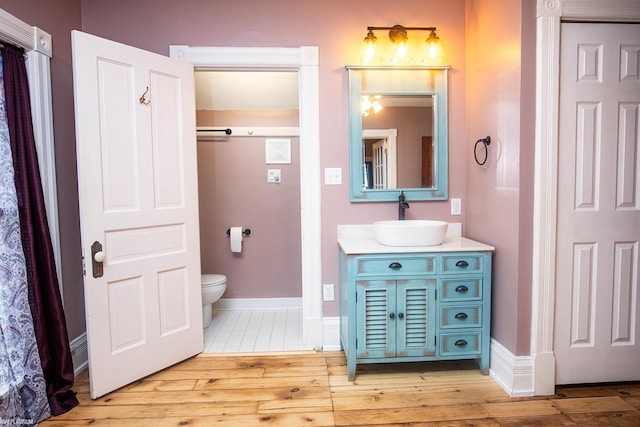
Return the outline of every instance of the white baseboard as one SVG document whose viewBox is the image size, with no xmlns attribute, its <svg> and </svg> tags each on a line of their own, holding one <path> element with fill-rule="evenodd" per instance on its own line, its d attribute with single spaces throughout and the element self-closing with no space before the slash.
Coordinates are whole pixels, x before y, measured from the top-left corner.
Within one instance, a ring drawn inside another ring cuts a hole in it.
<svg viewBox="0 0 640 427">
<path fill-rule="evenodd" d="M 87 337 L 86 332 L 72 340 L 69 343 L 74 371 L 74 376 L 76 376 L 88 367 L 88 358 L 87 341 Z"/>
<path fill-rule="evenodd" d="M 340 318 L 336 316 L 337 317 L 323 317 L 323 351 L 338 351 L 341 349 L 340 342 Z"/>
<path fill-rule="evenodd" d="M 490 371 L 490 376 L 512 397 L 534 396 L 533 358 L 530 356 L 516 356 L 498 342 L 491 338 Z"/>
<path fill-rule="evenodd" d="M 302 309 L 302 297 L 293 297 L 291 298 L 222 298 L 213 304 L 213 310 L 251 310 Z"/>
</svg>

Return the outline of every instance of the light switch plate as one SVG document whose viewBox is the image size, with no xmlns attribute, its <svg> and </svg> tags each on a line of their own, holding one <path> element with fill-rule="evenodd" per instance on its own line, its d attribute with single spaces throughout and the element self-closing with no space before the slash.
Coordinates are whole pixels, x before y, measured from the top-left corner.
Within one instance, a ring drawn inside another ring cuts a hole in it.
<svg viewBox="0 0 640 427">
<path fill-rule="evenodd" d="M 342 184 L 342 169 L 340 168 L 325 168 L 325 185 L 338 185 Z"/>
<path fill-rule="evenodd" d="M 280 183 L 281 181 L 281 170 L 279 169 L 268 169 L 267 172 L 267 182 L 270 183 Z"/>
</svg>

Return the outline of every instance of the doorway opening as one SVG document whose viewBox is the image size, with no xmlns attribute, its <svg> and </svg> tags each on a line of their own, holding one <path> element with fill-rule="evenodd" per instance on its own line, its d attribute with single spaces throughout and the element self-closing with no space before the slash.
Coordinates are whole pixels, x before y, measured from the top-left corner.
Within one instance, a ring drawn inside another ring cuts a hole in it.
<svg viewBox="0 0 640 427">
<path fill-rule="evenodd" d="M 224 274 L 227 278 L 227 288 L 221 299 L 213 304 L 213 321 L 204 331 L 204 353 L 305 350 L 302 335 L 302 304 L 300 198 L 299 89 L 298 71 L 196 70 L 196 127 L 198 139 L 198 164 L 201 262 L 203 274 Z M 239 248 L 231 250 L 229 237 L 225 231 L 235 226 L 250 230 Z"/>
<path fill-rule="evenodd" d="M 273 71 L 280 70 L 297 71 L 299 88 L 299 142 L 300 172 L 300 234 L 302 301 L 302 341 L 305 349 L 323 349 L 323 334 L 321 288 L 322 273 L 321 268 L 320 186 L 319 115 L 318 47 L 284 48 L 242 48 L 170 46 L 170 56 L 175 59 L 192 63 L 196 71 L 201 70 Z"/>
</svg>

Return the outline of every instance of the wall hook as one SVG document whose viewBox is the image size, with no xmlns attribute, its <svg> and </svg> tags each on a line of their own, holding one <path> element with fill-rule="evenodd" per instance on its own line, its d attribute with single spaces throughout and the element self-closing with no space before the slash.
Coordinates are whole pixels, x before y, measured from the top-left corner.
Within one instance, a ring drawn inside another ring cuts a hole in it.
<svg viewBox="0 0 640 427">
<path fill-rule="evenodd" d="M 491 138 L 492 137 L 488 136 L 486 138 L 482 138 L 477 140 L 474 146 L 474 157 L 477 164 L 481 166 L 485 164 L 488 158 L 488 146 L 489 146 L 491 142 Z M 481 142 L 484 149 L 484 159 L 481 161 L 479 161 L 477 153 L 478 146 Z"/>
<path fill-rule="evenodd" d="M 150 100 L 146 100 L 145 97 L 145 95 L 149 92 L 149 88 L 147 85 L 145 92 L 143 93 L 139 99 L 140 104 L 147 105 L 150 103 Z"/>
</svg>

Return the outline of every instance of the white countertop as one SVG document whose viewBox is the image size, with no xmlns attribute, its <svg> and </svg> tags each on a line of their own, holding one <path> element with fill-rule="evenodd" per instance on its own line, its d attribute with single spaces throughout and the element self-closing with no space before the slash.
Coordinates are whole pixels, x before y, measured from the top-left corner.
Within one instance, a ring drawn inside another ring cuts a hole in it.
<svg viewBox="0 0 640 427">
<path fill-rule="evenodd" d="M 438 252 L 484 251 L 494 251 L 494 247 L 469 239 L 465 238 L 460 235 L 460 228 L 459 224 L 450 224 L 449 230 L 442 244 L 433 246 L 413 246 L 405 247 L 387 246 L 377 243 L 375 236 L 373 225 L 338 225 L 338 244 L 345 254 L 362 254 L 395 253 Z"/>
</svg>

